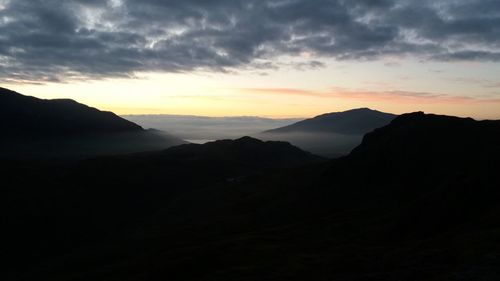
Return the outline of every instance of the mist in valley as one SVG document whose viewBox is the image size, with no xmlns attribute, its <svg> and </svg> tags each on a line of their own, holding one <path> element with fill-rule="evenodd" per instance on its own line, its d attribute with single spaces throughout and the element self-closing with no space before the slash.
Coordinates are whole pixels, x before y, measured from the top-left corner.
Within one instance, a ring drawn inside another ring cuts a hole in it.
<svg viewBox="0 0 500 281">
<path fill-rule="evenodd" d="M 0 281 L 201 281 L 381 281 L 500 281 L 500 5 L 500 0 L 437 0 L 433 1 L 349 0 L 308 1 L 304 0 L 213 0 L 209 1 L 129 0 L 0 0 L 0 200 L 4 261 Z"/>
<path fill-rule="evenodd" d="M 276 119 L 257 117 L 215 117 L 193 116 L 171 115 L 125 115 L 124 118 L 140 125 L 145 128 L 153 128 L 165 132 L 192 143 L 204 143 L 215 140 L 226 139 L 235 139 L 245 136 L 249 136 L 266 141 L 283 141 L 288 142 L 304 150 L 324 157 L 333 158 L 346 155 L 354 148 L 361 143 L 364 134 L 346 134 L 333 132 L 317 131 L 281 131 L 272 129 L 282 128 L 303 120 L 295 118 L 280 119 Z"/>
<path fill-rule="evenodd" d="M 351 134 L 353 135 L 321 132 L 294 132 L 278 133 L 266 132 L 255 135 L 254 137 L 267 141 L 286 141 L 302 149 L 323 157 L 334 158 L 349 154 L 350 151 L 361 143 L 364 135 Z"/>
<path fill-rule="evenodd" d="M 247 116 L 237 117 L 214 117 L 173 115 L 124 115 L 123 118 L 138 124 L 145 128 L 151 128 L 167 132 L 187 141 L 195 143 L 201 143 L 213 140 L 226 139 L 234 139 L 250 135 L 256 135 L 264 131 L 292 124 L 303 119 L 293 118 L 277 119 Z"/>
</svg>

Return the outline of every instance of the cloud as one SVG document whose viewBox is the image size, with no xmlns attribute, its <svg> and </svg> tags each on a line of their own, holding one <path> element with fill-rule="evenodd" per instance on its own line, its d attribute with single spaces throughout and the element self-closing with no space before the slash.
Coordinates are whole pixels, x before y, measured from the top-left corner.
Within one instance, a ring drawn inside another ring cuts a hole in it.
<svg viewBox="0 0 500 281">
<path fill-rule="evenodd" d="M 460 96 L 437 93 L 425 92 L 404 91 L 400 90 L 380 91 L 358 90 L 335 87 L 325 91 L 317 91 L 300 89 L 286 88 L 245 88 L 239 89 L 240 92 L 248 94 L 284 95 L 287 96 L 300 96 L 322 98 L 332 98 L 341 99 L 360 100 L 366 102 L 384 102 L 397 103 L 434 104 L 438 103 L 447 104 L 461 104 L 484 103 L 500 103 L 500 98 L 494 97 L 480 97 Z"/>
<path fill-rule="evenodd" d="M 500 88 L 500 81 L 498 80 L 483 79 L 471 78 L 461 77 L 458 77 L 454 78 L 448 78 L 447 80 L 458 83 L 468 84 L 472 84 L 477 85 L 484 88 Z"/>
<path fill-rule="evenodd" d="M 427 60 L 452 61 L 463 60 L 500 61 L 500 6 L 497 0 L 446 0 L 426 1 L 364 0 L 360 1 L 332 0 L 179 0 L 110 0 L 106 1 L 92 0 L 0 0 L 0 79 L 15 81 L 63 81 L 67 79 L 77 79 L 117 77 L 132 77 L 135 73 L 145 71 L 172 72 L 187 72 L 203 70 L 218 71 L 233 71 L 243 69 L 271 69 L 286 66 L 279 59 L 285 57 L 299 57 L 293 67 L 300 69 L 322 67 L 321 59 L 326 57 L 341 60 L 372 60 L 395 56 L 412 56 Z"/>
<path fill-rule="evenodd" d="M 304 96 L 311 97 L 326 98 L 330 98 L 335 97 L 329 92 L 324 92 L 309 90 L 302 89 L 286 88 L 240 88 L 239 91 L 246 94 L 269 94 L 274 95 L 297 96 Z"/>
</svg>

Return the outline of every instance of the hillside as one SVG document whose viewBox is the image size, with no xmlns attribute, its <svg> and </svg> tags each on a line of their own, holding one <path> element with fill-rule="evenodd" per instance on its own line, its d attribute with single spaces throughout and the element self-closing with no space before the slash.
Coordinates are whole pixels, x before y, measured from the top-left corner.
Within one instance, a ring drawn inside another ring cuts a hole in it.
<svg viewBox="0 0 500 281">
<path fill-rule="evenodd" d="M 0 87 L 0 158 L 47 158 L 60 159 L 90 157 L 99 155 L 128 153 L 162 149 L 185 142 L 167 133 L 153 130 L 147 130 L 110 112 L 106 112 L 95 109 L 68 99 L 45 100 L 23 95 Z"/>
<path fill-rule="evenodd" d="M 9 165 L 2 170 L 7 172 L 4 211 L 11 241 L 9 255 L 12 264 L 5 280 L 31 280 L 35 277 L 53 280 L 159 280 L 167 278 L 182 280 L 468 280 L 496 280 L 500 277 L 499 264 L 500 177 L 498 173 L 500 152 L 500 121 L 479 121 L 463 118 L 412 113 L 397 117 L 389 124 L 366 135 L 362 143 L 347 156 L 326 162 L 283 143 L 265 143 L 250 138 L 176 147 L 160 152 L 88 160 L 72 167 Z M 54 169 L 58 171 L 58 177 L 51 176 Z M 25 189 L 15 188 L 25 182 Z"/>
</svg>

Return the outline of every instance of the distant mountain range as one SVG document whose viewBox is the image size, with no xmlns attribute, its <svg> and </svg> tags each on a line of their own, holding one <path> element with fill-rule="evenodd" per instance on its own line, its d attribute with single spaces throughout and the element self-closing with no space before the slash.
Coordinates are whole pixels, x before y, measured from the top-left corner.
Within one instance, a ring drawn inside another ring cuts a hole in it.
<svg viewBox="0 0 500 281">
<path fill-rule="evenodd" d="M 138 151 L 163 149 L 173 145 L 181 144 L 185 142 L 166 133 L 150 130 L 144 130 L 141 126 L 120 117 L 110 112 L 106 112 L 95 109 L 68 99 L 45 100 L 23 95 L 0 87 L 0 130 L 1 138 L 0 155 L 6 157 L 66 157 L 90 155 L 138 152 Z"/>
<path fill-rule="evenodd" d="M 3 182 L 1 207 L 7 244 L 2 251 L 9 258 L 3 277 L 7 280 L 196 280 L 499 280 L 500 191 L 500 121 L 476 121 L 472 119 L 417 113 L 399 115 L 386 125 L 365 135 L 360 145 L 346 156 L 331 160 L 321 159 L 283 142 L 264 142 L 249 138 L 213 142 L 202 145 L 189 144 L 170 148 L 163 151 L 92 159 L 72 165 L 46 163 L 0 162 Z"/>
<path fill-rule="evenodd" d="M 328 157 L 337 157 L 348 154 L 353 148 L 360 144 L 364 134 L 389 123 L 396 115 L 365 108 L 361 108 L 340 112 L 328 113 L 308 119 L 274 119 L 254 117 L 212 117 L 168 115 L 125 115 L 124 118 L 150 128 L 164 129 L 192 142 L 201 143 L 218 139 L 235 139 L 248 135 L 262 140 L 285 141 L 316 154 Z"/>
<path fill-rule="evenodd" d="M 288 141 L 297 146 L 308 151 L 321 155 L 328 156 L 333 156 L 346 155 L 355 147 L 360 143 L 363 135 L 375 129 L 386 125 L 397 116 L 395 115 L 365 108 L 361 108 L 340 112 L 328 113 L 298 122 L 287 126 L 265 131 L 257 135 L 258 138 L 269 140 L 277 140 Z"/>
</svg>

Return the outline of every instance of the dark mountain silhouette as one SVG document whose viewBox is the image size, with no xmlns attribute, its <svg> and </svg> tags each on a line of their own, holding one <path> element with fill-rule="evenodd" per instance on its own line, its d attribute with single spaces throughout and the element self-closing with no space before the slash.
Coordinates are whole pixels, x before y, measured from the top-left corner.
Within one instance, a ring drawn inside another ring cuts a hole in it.
<svg viewBox="0 0 500 281">
<path fill-rule="evenodd" d="M 26 96 L 20 94 L 0 87 L 0 126 L 4 135 L 8 137 L 61 136 L 80 134 L 112 133 L 117 132 L 135 132 L 144 130 L 140 126 L 117 116 L 113 113 L 100 111 L 69 99 L 42 100 L 34 97 Z"/>
<path fill-rule="evenodd" d="M 331 177 L 349 184 L 367 188 L 362 193 L 370 193 L 375 192 L 379 195 L 387 195 L 390 202 L 392 196 L 397 197 L 400 204 L 403 195 L 411 199 L 415 194 L 437 189 L 468 187 L 478 195 L 481 189 L 476 185 L 492 185 L 487 179 L 493 180 L 497 178 L 493 174 L 498 165 L 496 159 L 500 154 L 500 121 L 476 121 L 470 118 L 464 118 L 427 114 L 417 112 L 399 116 L 388 125 L 365 135 L 361 144 L 352 151 L 349 156 L 332 162 L 331 175 L 325 174 L 326 177 Z M 375 182 L 386 185 L 383 189 L 374 190 L 370 186 Z M 359 173 L 363 173 L 363 177 L 349 178 Z M 353 188 L 349 191 L 357 192 Z"/>
<path fill-rule="evenodd" d="M 224 161 L 233 162 L 241 166 L 253 166 L 259 169 L 278 166 L 283 167 L 294 166 L 307 163 L 321 159 L 321 158 L 304 151 L 285 142 L 270 141 L 266 142 L 249 137 L 244 137 L 234 140 L 221 140 L 207 143 L 202 145 L 196 144 L 187 144 L 170 148 L 162 153 L 162 156 L 173 157 L 181 159 L 184 161 Z"/>
<path fill-rule="evenodd" d="M 321 115 L 295 123 L 291 125 L 263 132 L 256 137 L 269 140 L 279 140 L 288 141 L 301 148 L 320 155 L 329 156 L 333 156 L 346 155 L 355 147 L 360 143 L 363 135 L 377 128 L 387 125 L 396 115 L 391 114 L 365 108 L 360 108 L 341 112 L 329 113 Z"/>
<path fill-rule="evenodd" d="M 499 140 L 500 134 L 500 120 L 491 120 L 477 121 L 471 118 L 462 118 L 451 116 L 428 114 L 420 112 L 404 114 L 395 119 L 387 126 L 376 129 L 365 136 L 361 145 L 353 151 L 352 155 L 359 155 L 371 152 L 383 152 L 394 151 L 385 157 L 395 160 L 404 158 L 408 161 L 410 154 L 412 158 L 434 157 L 450 159 L 443 156 L 468 157 L 481 157 L 485 150 L 498 149 L 500 146 Z M 394 147 L 393 144 L 400 144 Z M 461 153 L 454 153 L 461 150 Z"/>
<path fill-rule="evenodd" d="M 212 182 L 238 181 L 251 175 L 324 161 L 324 159 L 301 150 L 285 142 L 265 142 L 248 137 L 244 137 L 236 140 L 223 140 L 200 144 L 185 144 L 172 147 L 162 151 L 149 152 L 109 157 L 102 157 L 88 160 L 83 162 L 75 172 L 80 173 L 83 169 L 86 174 L 91 174 L 104 181 L 111 178 L 110 184 L 122 187 L 129 186 L 135 191 L 136 186 L 142 186 L 146 183 L 156 188 L 156 185 L 164 186 L 166 181 L 168 192 L 179 189 L 185 191 L 197 186 Z"/>
<path fill-rule="evenodd" d="M 0 155 L 6 157 L 44 157 L 63 158 L 76 156 L 124 153 L 162 149 L 174 145 L 181 144 L 185 142 L 166 133 L 150 130 L 145 130 L 138 125 L 122 118 L 110 112 L 105 112 L 87 106 L 68 99 L 45 100 L 23 95 L 0 87 Z"/>
<path fill-rule="evenodd" d="M 363 135 L 377 128 L 387 125 L 396 115 L 369 109 L 370 108 L 360 108 L 346 111 L 323 114 L 310 119 L 303 120 L 288 126 L 266 131 L 263 133 L 282 133 L 303 132 L 326 133 L 361 135 Z"/>
<path fill-rule="evenodd" d="M 284 143 L 262 142 L 250 138 L 197 145 L 184 145 L 157 152 L 91 159 L 70 165 L 24 162 L 3 163 L 2 213 L 8 244 L 3 251 L 9 258 L 5 280 L 274 280 L 499 280 L 500 244 L 497 237 L 500 232 L 500 173 L 500 121 L 477 121 L 465 118 L 412 113 L 399 116 L 387 125 L 366 135 L 361 144 L 345 157 L 324 161 Z"/>
</svg>

